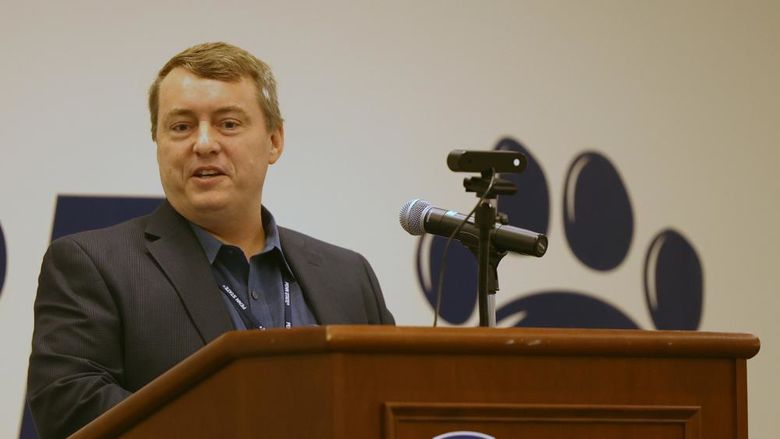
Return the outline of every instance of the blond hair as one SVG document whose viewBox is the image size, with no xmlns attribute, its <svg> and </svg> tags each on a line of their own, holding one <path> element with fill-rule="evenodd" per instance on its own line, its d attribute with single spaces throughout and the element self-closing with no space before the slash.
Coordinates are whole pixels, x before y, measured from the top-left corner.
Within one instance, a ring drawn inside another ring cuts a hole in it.
<svg viewBox="0 0 780 439">
<path fill-rule="evenodd" d="M 151 121 L 151 129 L 152 139 L 156 141 L 156 133 L 159 108 L 159 93 L 160 83 L 174 68 L 181 67 L 202 78 L 231 82 L 239 82 L 243 76 L 252 79 L 257 89 L 257 99 L 265 117 L 267 130 L 272 131 L 281 127 L 283 123 L 277 99 L 276 82 L 268 65 L 248 52 L 238 47 L 222 42 L 214 42 L 196 45 L 181 52 L 170 59 L 159 72 L 149 91 L 149 106 Z"/>
</svg>

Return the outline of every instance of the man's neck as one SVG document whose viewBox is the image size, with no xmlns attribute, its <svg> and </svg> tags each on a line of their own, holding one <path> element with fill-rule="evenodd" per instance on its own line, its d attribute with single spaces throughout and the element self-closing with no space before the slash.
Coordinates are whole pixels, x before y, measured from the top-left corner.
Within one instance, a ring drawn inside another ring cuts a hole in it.
<svg viewBox="0 0 780 439">
<path fill-rule="evenodd" d="M 230 221 L 225 221 L 223 217 L 220 221 L 205 222 L 198 225 L 223 243 L 240 248 L 248 260 L 254 255 L 258 253 L 264 248 L 266 235 L 262 223 L 261 213 L 259 211 L 256 215 Z"/>
</svg>

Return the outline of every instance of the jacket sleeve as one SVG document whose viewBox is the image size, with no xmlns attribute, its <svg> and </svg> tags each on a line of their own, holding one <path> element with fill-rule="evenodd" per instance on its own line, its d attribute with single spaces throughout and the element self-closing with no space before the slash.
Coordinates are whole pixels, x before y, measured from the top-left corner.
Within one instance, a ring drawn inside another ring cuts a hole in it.
<svg viewBox="0 0 780 439">
<path fill-rule="evenodd" d="M 394 325 L 395 321 L 393 316 L 386 306 L 381 288 L 374 272 L 368 261 L 360 254 L 360 258 L 368 279 L 368 288 L 364 294 L 366 303 L 369 308 L 367 311 L 371 319 L 370 323 L 389 325 Z"/>
<path fill-rule="evenodd" d="M 131 394 L 120 385 L 123 379 L 123 353 L 121 337 L 122 325 L 116 302 L 93 260 L 73 238 L 64 238 L 53 243 L 44 256 L 34 308 L 34 330 L 28 376 L 28 397 L 40 438 L 65 438 Z"/>
</svg>

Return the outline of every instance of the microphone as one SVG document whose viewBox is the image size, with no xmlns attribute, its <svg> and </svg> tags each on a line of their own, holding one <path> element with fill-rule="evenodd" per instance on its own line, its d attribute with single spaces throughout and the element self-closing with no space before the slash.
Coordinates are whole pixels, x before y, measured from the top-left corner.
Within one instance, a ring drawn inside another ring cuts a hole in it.
<svg viewBox="0 0 780 439">
<path fill-rule="evenodd" d="M 401 207 L 399 218 L 402 228 L 412 235 L 421 235 L 425 233 L 448 237 L 454 232 L 467 216 L 454 211 L 433 207 L 429 202 L 419 199 L 410 199 Z M 509 251 L 521 254 L 541 257 L 546 253 L 548 240 L 545 235 L 509 225 L 497 224 L 493 232 L 493 244 L 498 251 Z M 470 218 L 455 237 L 465 245 L 471 247 L 477 247 L 479 242 L 479 229 Z"/>
</svg>

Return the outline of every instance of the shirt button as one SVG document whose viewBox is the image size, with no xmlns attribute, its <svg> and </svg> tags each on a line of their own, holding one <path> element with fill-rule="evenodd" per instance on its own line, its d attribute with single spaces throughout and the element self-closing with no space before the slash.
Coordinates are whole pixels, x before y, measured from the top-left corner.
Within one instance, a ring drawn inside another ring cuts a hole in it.
<svg viewBox="0 0 780 439">
<path fill-rule="evenodd" d="M 258 300 L 259 296 L 257 292 L 256 291 L 252 291 L 251 294 L 252 299 L 257 300 Z"/>
</svg>

